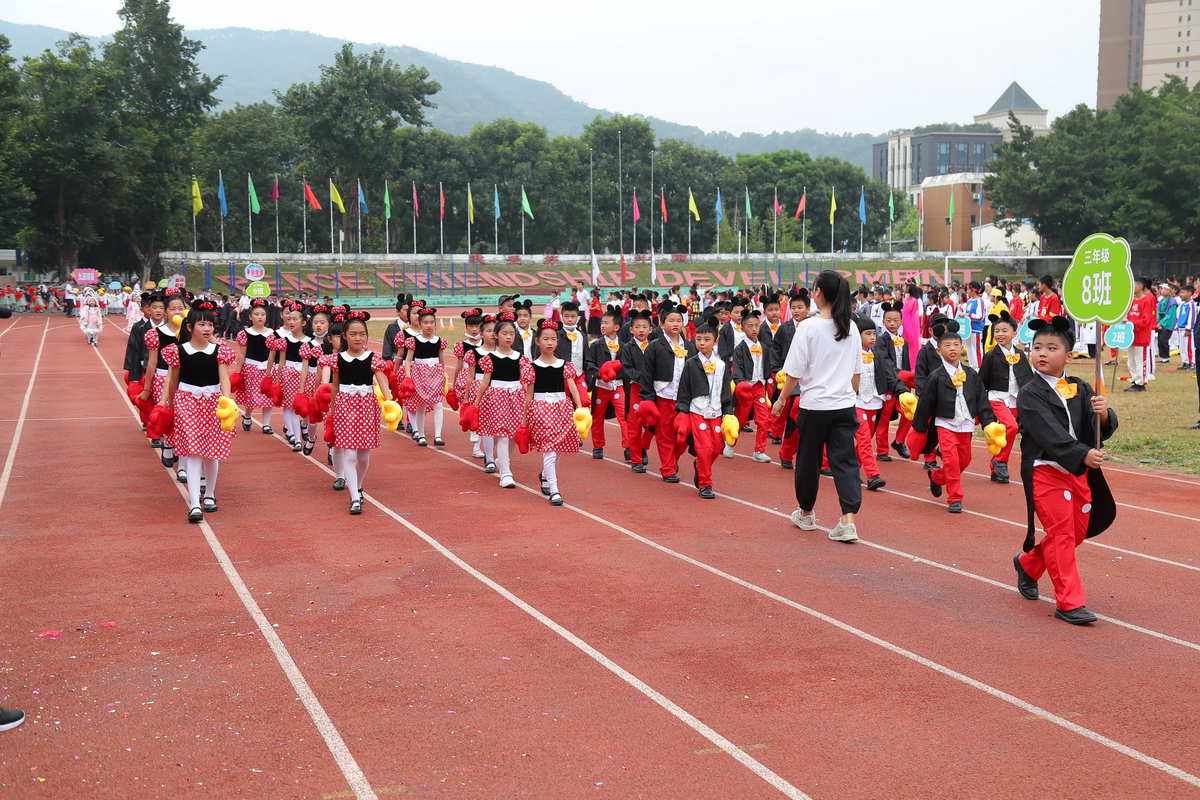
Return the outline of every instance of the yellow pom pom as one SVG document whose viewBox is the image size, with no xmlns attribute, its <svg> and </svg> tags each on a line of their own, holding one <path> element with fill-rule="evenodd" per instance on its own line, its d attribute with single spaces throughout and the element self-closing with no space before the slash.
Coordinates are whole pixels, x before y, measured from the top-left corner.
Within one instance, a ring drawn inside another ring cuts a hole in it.
<svg viewBox="0 0 1200 800">
<path fill-rule="evenodd" d="M 184 319 L 184 315 L 176 314 L 171 316 L 171 323 L 172 327 L 177 328 L 181 326 Z"/>
<path fill-rule="evenodd" d="M 777 386 L 778 390 L 782 391 L 787 379 L 788 375 L 781 370 L 776 373 L 775 379 Z"/>
<path fill-rule="evenodd" d="M 737 417 L 731 414 L 727 414 L 722 417 L 721 424 L 722 433 L 726 444 L 732 447 L 736 442 L 740 433 L 740 425 Z"/>
<path fill-rule="evenodd" d="M 382 417 L 386 428 L 390 431 L 396 431 L 403 419 L 403 411 L 401 407 L 397 402 L 391 400 L 387 400 L 380 403 Z"/>
<path fill-rule="evenodd" d="M 378 384 L 373 384 L 373 389 L 375 397 L 378 403 L 382 404 L 385 398 L 381 389 Z"/>
<path fill-rule="evenodd" d="M 916 410 L 918 402 L 917 396 L 911 392 L 904 392 L 899 395 L 898 400 L 902 413 L 907 420 L 912 420 Z"/>
<path fill-rule="evenodd" d="M 590 432 L 593 424 L 593 419 L 590 410 L 585 407 L 579 407 L 573 413 L 573 423 L 577 432 L 581 439 L 586 439 Z"/>
<path fill-rule="evenodd" d="M 984 432 L 988 450 L 994 456 L 999 454 L 1007 444 L 1007 433 L 1004 425 L 999 422 L 993 422 L 984 427 Z"/>
</svg>

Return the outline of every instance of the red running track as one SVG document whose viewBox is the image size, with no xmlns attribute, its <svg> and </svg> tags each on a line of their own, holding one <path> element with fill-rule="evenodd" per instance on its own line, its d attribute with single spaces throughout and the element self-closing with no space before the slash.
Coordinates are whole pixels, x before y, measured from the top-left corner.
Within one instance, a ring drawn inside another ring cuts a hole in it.
<svg viewBox="0 0 1200 800">
<path fill-rule="evenodd" d="M 50 330 L 25 417 L 20 412 L 40 331 L 19 329 L 1 340 L 0 371 L 25 371 L 0 387 L 1 454 L 24 419 L 3 508 L 6 565 L 23 591 L 0 627 L 13 645 L 0 677 L 0 699 L 32 711 L 28 725 L 0 740 L 0 789 L 63 796 L 430 797 L 998 797 L 1049 791 L 1080 796 L 1191 797 L 1200 792 L 1200 751 L 1195 741 L 1200 630 L 1186 608 L 1196 573 L 1168 563 L 1086 547 L 1080 553 L 1094 607 L 1119 621 L 1080 631 L 1052 620 L 1049 605 L 1023 602 L 1007 589 L 1020 509 L 1001 499 L 1020 489 L 968 483 L 968 505 L 992 516 L 951 520 L 940 507 L 901 496 L 868 496 L 861 531 L 876 546 L 841 546 L 790 527 L 790 473 L 743 459 L 718 461 L 716 503 L 613 463 L 564 458 L 559 475 L 569 508 L 551 509 L 534 489 L 503 491 L 477 467 L 456 427 L 440 453 L 386 433 L 366 483 L 371 503 L 363 517 L 350 518 L 322 463 L 290 453 L 275 437 L 240 433 L 220 476 L 220 510 L 203 530 L 184 524 L 185 504 L 143 440 L 100 357 L 117 370 L 125 340 L 109 328 L 99 354 L 84 346 L 76 329 Z M 1123 527 L 1137 519 L 1125 508 L 1111 542 L 1182 564 L 1195 564 L 1200 524 L 1141 513 L 1144 542 Z M 897 491 L 920 497 L 920 468 L 895 463 L 883 469 Z M 518 480 L 536 487 L 537 459 L 516 457 Z M 1146 506 L 1152 479 L 1128 475 Z M 825 486 L 819 510 L 832 520 L 832 486 Z M 61 640 L 38 638 L 48 628 L 62 629 Z"/>
</svg>

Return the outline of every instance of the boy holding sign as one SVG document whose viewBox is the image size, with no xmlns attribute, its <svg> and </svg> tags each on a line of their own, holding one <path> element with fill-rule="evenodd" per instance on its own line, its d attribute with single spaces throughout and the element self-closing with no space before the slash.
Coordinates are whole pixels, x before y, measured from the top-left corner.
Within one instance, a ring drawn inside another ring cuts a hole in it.
<svg viewBox="0 0 1200 800">
<path fill-rule="evenodd" d="M 1082 379 L 1065 376 L 1065 367 L 1075 342 L 1070 320 L 1060 316 L 1048 321 L 1035 319 L 1030 325 L 1035 331 L 1030 360 L 1036 374 L 1018 393 L 1017 405 L 1022 444 L 1021 474 L 1026 496 L 1028 526 L 1022 552 L 1013 558 L 1018 591 L 1025 599 L 1039 599 L 1037 580 L 1048 571 L 1055 590 L 1056 617 L 1074 625 L 1096 622 L 1097 616 L 1086 607 L 1086 596 L 1076 563 L 1075 550 L 1085 539 L 1104 531 L 1115 519 L 1115 503 L 1100 468 L 1105 459 L 1104 451 L 1093 447 L 1097 418 L 1102 439 L 1107 439 L 1117 428 L 1116 414 L 1107 406 L 1107 400 Z M 1046 535 L 1035 546 L 1034 517 L 1041 521 Z"/>
</svg>

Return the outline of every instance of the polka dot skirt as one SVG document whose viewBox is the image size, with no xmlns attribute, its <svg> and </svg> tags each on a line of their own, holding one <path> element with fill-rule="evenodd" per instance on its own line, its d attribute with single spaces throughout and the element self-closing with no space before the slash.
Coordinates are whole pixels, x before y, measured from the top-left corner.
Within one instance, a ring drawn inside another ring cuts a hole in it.
<svg viewBox="0 0 1200 800">
<path fill-rule="evenodd" d="M 243 387 L 237 394 L 236 401 L 246 409 L 264 409 L 271 408 L 273 404 L 270 398 L 261 392 L 260 385 L 263 378 L 267 373 L 266 371 L 246 362 L 242 370 L 244 378 Z"/>
<path fill-rule="evenodd" d="M 573 416 L 574 407 L 571 401 L 566 399 L 552 403 L 535 399 L 530 406 L 529 420 L 531 447 L 539 452 L 574 453 L 580 449 L 580 439 L 573 423 Z"/>
<path fill-rule="evenodd" d="M 332 417 L 325 422 L 333 426 L 334 447 L 357 450 L 373 449 L 379 447 L 379 436 L 380 414 L 378 404 L 373 394 L 369 395 L 357 395 L 338 393 L 334 399 Z"/>
<path fill-rule="evenodd" d="M 442 402 L 444 397 L 443 390 L 445 382 L 445 371 L 443 366 L 439 364 L 426 364 L 414 362 L 411 366 L 411 373 L 413 381 L 416 387 L 416 391 L 407 404 L 408 408 L 420 411 L 432 411 L 438 403 Z"/>
<path fill-rule="evenodd" d="M 198 456 L 205 459 L 221 460 L 229 457 L 234 433 L 222 430 L 215 413 L 220 395 L 197 396 L 185 391 L 177 391 L 173 399 L 174 425 L 171 441 L 178 456 Z"/>
<path fill-rule="evenodd" d="M 301 392 L 302 373 L 289 367 L 285 366 L 282 370 L 276 370 L 276 378 L 282 378 L 283 396 L 282 408 L 286 410 L 291 410 L 293 401 L 296 395 Z"/>
<path fill-rule="evenodd" d="M 525 388 L 509 389 L 498 389 L 490 386 L 484 393 L 479 405 L 480 413 L 479 434 L 483 436 L 500 436 L 511 437 L 524 422 L 525 418 L 524 408 L 525 396 Z"/>
</svg>

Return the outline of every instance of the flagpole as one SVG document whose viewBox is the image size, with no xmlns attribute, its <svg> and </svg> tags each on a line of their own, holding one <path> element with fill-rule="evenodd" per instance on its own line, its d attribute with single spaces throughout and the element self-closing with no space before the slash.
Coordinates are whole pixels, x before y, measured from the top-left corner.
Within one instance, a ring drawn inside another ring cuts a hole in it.
<svg viewBox="0 0 1200 800">
<path fill-rule="evenodd" d="M 653 231 L 653 222 L 656 211 L 653 207 L 653 194 L 651 198 L 652 204 L 652 210 L 651 221 L 649 225 L 650 235 L 650 251 L 653 257 L 654 250 Z M 651 155 L 651 182 L 652 192 L 653 192 L 655 160 L 655 152 L 652 148 Z"/>
<path fill-rule="evenodd" d="M 414 202 L 412 209 L 413 233 L 413 252 L 414 256 L 417 255 L 417 208 Z M 415 181 L 413 184 L 413 195 L 416 199 Z"/>
<path fill-rule="evenodd" d="M 494 183 L 494 206 L 493 210 L 494 224 L 494 254 L 498 256 L 498 221 L 499 217 L 498 208 L 498 184 Z"/>
<path fill-rule="evenodd" d="M 690 207 L 689 207 L 687 215 L 688 225 L 688 255 L 690 260 L 692 253 L 692 237 L 691 233 L 692 223 L 692 215 Z M 694 196 L 691 193 L 691 188 L 689 185 L 689 204 Z M 718 226 L 718 253 L 719 251 L 719 224 Z"/>
<path fill-rule="evenodd" d="M 524 206 L 519 214 L 521 221 L 521 250 L 523 258 L 526 254 L 525 247 L 525 225 L 524 218 L 525 220 Z M 522 184 L 521 188 L 523 201 L 526 196 L 525 194 L 524 185 Z"/>
<path fill-rule="evenodd" d="M 802 232 L 801 251 L 805 266 L 805 286 L 808 286 L 808 261 L 807 256 L 806 233 L 807 203 L 806 196 L 807 188 L 805 184 L 802 189 L 802 196 L 805 206 L 802 212 Z"/>
<path fill-rule="evenodd" d="M 744 220 L 744 254 L 746 258 L 749 258 L 749 224 L 750 218 L 749 213 L 747 213 Z M 749 198 L 748 193 L 748 185 L 744 189 L 747 202 Z M 750 208 L 747 208 L 747 212 L 749 212 Z"/>
<path fill-rule="evenodd" d="M 831 186 L 831 214 L 830 223 L 831 229 L 830 236 L 831 246 L 830 253 L 832 257 L 834 254 L 834 233 L 835 211 L 832 210 L 836 201 L 836 188 Z"/>
<path fill-rule="evenodd" d="M 362 206 L 361 199 L 362 195 L 361 190 L 361 179 L 356 179 L 356 183 L 357 193 L 356 197 L 357 215 L 357 253 L 361 254 L 362 251 L 361 246 L 362 243 L 361 238 Z"/>
<path fill-rule="evenodd" d="M 276 172 L 274 192 L 275 196 L 275 216 L 276 238 L 276 254 L 278 254 L 280 250 L 280 238 L 279 215 L 279 201 L 278 182 L 279 174 Z"/>
<path fill-rule="evenodd" d="M 385 215 L 385 255 L 390 255 L 390 195 L 388 189 L 387 180 L 385 177 L 385 197 L 388 198 L 388 202 Z"/>
<path fill-rule="evenodd" d="M 865 223 L 864 216 L 860 213 L 860 259 L 863 254 L 863 240 Z M 865 186 L 860 185 L 860 211 L 865 210 Z"/>
<path fill-rule="evenodd" d="M 773 225 L 773 258 L 777 261 L 778 252 L 777 247 L 778 215 L 779 206 L 778 201 L 778 190 L 776 185 L 774 190 Z"/>
<path fill-rule="evenodd" d="M 302 252 L 307 254 L 307 212 L 308 202 L 304 192 L 302 190 L 302 227 L 303 243 Z M 302 186 L 307 187 L 306 177 L 302 174 Z"/>
<path fill-rule="evenodd" d="M 593 149 L 589 146 L 589 232 L 590 252 L 594 255 L 595 251 L 594 240 L 594 154 Z"/>
<path fill-rule="evenodd" d="M 249 198 L 249 192 L 248 195 L 248 206 L 247 210 L 248 214 L 249 248 L 249 252 L 253 254 L 253 226 L 252 224 L 253 212 L 250 207 Z M 248 187 L 249 185 L 250 175 L 248 172 Z"/>
<path fill-rule="evenodd" d="M 468 180 L 468 196 L 471 202 L 468 208 L 467 221 L 467 253 L 470 258 L 472 251 L 471 228 L 471 218 L 473 214 L 473 197 L 471 194 L 470 182 Z"/>
<path fill-rule="evenodd" d="M 442 200 L 444 193 L 442 182 L 439 182 L 439 255 L 444 257 L 444 203 Z"/>
<path fill-rule="evenodd" d="M 637 222 L 635 219 L 632 224 L 633 231 L 632 252 L 635 257 L 637 253 L 636 239 L 637 227 Z M 633 196 L 636 200 L 636 185 L 633 190 Z"/>
<path fill-rule="evenodd" d="M 660 250 L 661 254 L 665 255 L 665 218 L 660 214 Z M 665 199 L 665 185 L 660 187 L 660 203 L 663 203 Z"/>
<path fill-rule="evenodd" d="M 721 214 L 717 212 L 714 216 L 716 224 L 716 254 L 720 256 L 720 228 Z M 720 192 L 719 185 L 717 188 L 718 206 L 719 208 Z M 689 245 L 689 256 L 690 254 L 690 243 Z"/>
<path fill-rule="evenodd" d="M 221 252 L 225 253 L 224 226 L 224 217 L 223 208 L 222 210 L 218 204 L 218 210 L 220 221 L 220 236 Z M 219 176 L 219 185 L 223 190 L 223 175 L 221 169 L 218 170 Z"/>
<path fill-rule="evenodd" d="M 618 204 L 619 214 L 619 251 L 623 256 L 623 178 L 622 143 L 621 139 L 622 133 L 618 129 L 618 188 L 619 200 Z"/>
<path fill-rule="evenodd" d="M 331 176 L 329 179 L 329 189 L 330 187 L 329 198 L 330 226 L 330 235 L 331 255 L 335 254 L 334 241 L 333 212 L 332 194 L 333 182 Z"/>
<path fill-rule="evenodd" d="M 198 254 L 197 226 L 196 219 L 196 214 L 194 210 L 194 204 L 193 206 L 192 222 L 193 224 L 193 252 Z"/>
</svg>

